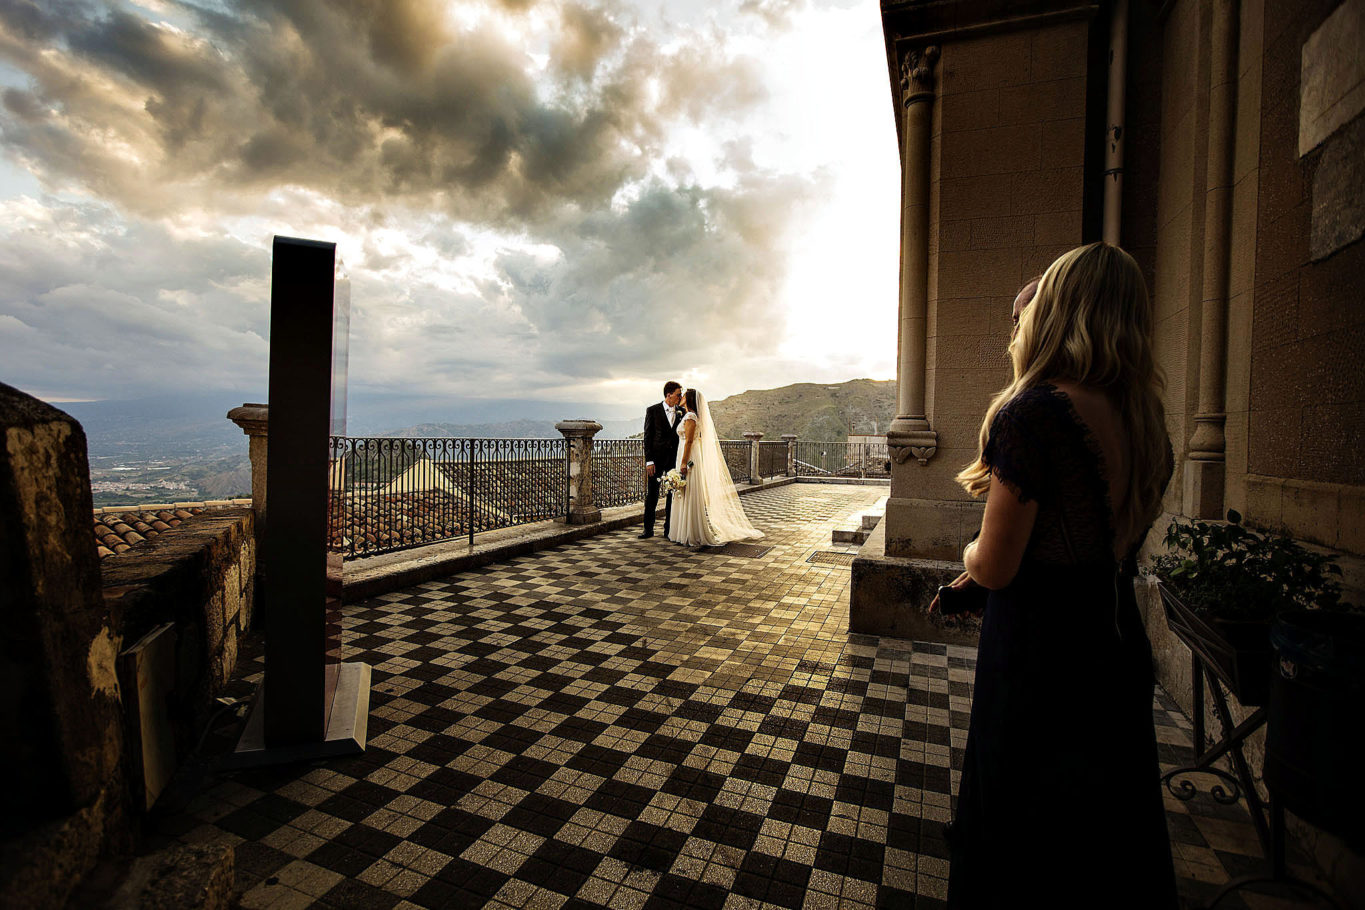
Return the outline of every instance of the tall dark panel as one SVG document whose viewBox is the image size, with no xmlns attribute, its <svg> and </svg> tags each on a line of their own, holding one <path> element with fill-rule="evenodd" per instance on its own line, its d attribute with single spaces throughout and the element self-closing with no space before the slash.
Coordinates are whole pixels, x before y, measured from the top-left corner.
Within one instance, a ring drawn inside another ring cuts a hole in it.
<svg viewBox="0 0 1365 910">
<path fill-rule="evenodd" d="M 276 237 L 273 250 L 269 392 L 270 413 L 267 470 L 269 513 L 264 556 L 270 603 L 266 633 L 266 672 L 262 698 L 266 747 L 324 740 L 330 704 L 325 604 L 328 558 L 329 436 L 332 406 L 335 244 Z M 334 686 L 336 654 L 331 655 L 331 680 Z"/>
</svg>

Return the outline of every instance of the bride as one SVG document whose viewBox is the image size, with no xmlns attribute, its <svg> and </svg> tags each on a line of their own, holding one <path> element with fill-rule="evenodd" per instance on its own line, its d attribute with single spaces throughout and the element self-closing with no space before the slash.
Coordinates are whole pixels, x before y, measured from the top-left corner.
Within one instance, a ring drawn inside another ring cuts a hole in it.
<svg viewBox="0 0 1365 910">
<path fill-rule="evenodd" d="M 684 396 L 686 415 L 676 428 L 680 438 L 677 470 L 687 481 L 680 494 L 673 495 L 669 525 L 669 539 L 688 546 L 721 546 L 732 541 L 759 538 L 763 536 L 747 519 L 735 490 L 706 401 L 696 389 L 688 389 Z"/>
</svg>

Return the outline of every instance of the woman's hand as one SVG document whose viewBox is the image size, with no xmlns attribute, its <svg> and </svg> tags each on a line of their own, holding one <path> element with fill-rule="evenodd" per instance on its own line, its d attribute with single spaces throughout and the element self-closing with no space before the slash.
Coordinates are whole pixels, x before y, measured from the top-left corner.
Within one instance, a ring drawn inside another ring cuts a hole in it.
<svg viewBox="0 0 1365 910">
<path fill-rule="evenodd" d="M 957 589 L 961 589 L 973 584 L 975 584 L 971 579 L 968 573 L 965 571 L 946 587 Z M 929 614 L 934 614 L 939 612 L 939 598 L 937 593 L 928 608 Z"/>
<path fill-rule="evenodd" d="M 689 465 L 685 464 L 678 469 L 680 476 L 685 477 L 687 476 L 689 469 Z"/>
</svg>

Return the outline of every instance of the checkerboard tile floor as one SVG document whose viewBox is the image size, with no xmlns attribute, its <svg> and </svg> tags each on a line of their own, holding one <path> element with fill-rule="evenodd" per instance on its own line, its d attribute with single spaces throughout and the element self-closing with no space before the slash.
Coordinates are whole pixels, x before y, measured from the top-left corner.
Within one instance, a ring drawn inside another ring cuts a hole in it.
<svg viewBox="0 0 1365 910">
<path fill-rule="evenodd" d="M 220 774 L 162 822 L 163 837 L 234 844 L 243 906 L 571 908 L 942 907 L 948 867 L 945 832 L 965 744 L 976 650 L 847 634 L 849 568 L 808 562 L 842 520 L 881 499 L 884 487 L 792 485 L 745 496 L 744 506 L 773 549 L 757 560 L 686 549 L 621 530 L 345 607 L 344 657 L 373 666 L 369 748 L 357 758 Z M 1167 798 L 1183 895 L 1206 898 L 1223 881 L 1254 866 L 1258 850 L 1246 812 L 1199 796 L 1189 804 Z M 1158 691 L 1153 708 L 1167 768 L 1189 761 L 1189 723 L 1165 694 Z M 259 654 L 244 653 L 234 694 L 249 694 L 263 669 Z M 1291 905 L 1252 896 L 1219 906 L 1269 908 Z"/>
</svg>

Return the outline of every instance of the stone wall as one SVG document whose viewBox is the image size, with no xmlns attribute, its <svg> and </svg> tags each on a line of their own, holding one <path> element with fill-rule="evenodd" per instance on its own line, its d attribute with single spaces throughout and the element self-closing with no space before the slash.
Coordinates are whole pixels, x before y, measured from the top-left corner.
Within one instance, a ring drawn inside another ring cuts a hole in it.
<svg viewBox="0 0 1365 910">
<path fill-rule="evenodd" d="M 1081 243 L 1086 111 L 1088 20 L 1078 19 L 1044 27 L 941 42 L 939 102 L 932 145 L 928 308 L 926 352 L 926 406 L 930 424 L 939 436 L 937 452 L 927 465 L 909 467 L 906 491 L 895 490 L 887 511 L 888 535 L 904 539 L 887 541 L 892 550 L 919 558 L 956 560 L 979 524 L 981 512 L 952 477 L 975 458 L 981 419 L 992 396 L 1010 380 L 1006 350 L 1011 332 L 1011 304 L 1019 288 L 1060 254 Z"/>
<path fill-rule="evenodd" d="M 1365 314 L 1358 289 L 1365 283 L 1365 216 L 1339 199 L 1329 205 L 1313 197 L 1322 175 L 1365 127 L 1359 108 L 1312 148 L 1300 150 L 1301 121 L 1330 89 L 1305 94 L 1301 76 L 1314 62 L 1304 48 L 1328 18 L 1361 0 L 1296 2 L 1285 0 L 1242 0 L 1236 6 L 1235 114 L 1232 134 L 1225 374 L 1225 475 L 1219 491 L 1223 509 L 1238 509 L 1252 525 L 1286 530 L 1300 540 L 1327 548 L 1341 559 L 1348 598 L 1361 602 L 1365 588 L 1365 373 Z M 1137 88 L 1139 106 L 1159 90 L 1161 117 L 1154 296 L 1159 361 L 1166 373 L 1168 424 L 1178 463 L 1153 539 L 1173 517 L 1198 513 L 1188 452 L 1199 402 L 1201 345 L 1219 341 L 1201 337 L 1206 300 L 1206 199 L 1211 190 L 1210 135 L 1211 38 L 1219 4 L 1178 0 L 1160 25 L 1162 84 Z M 1160 683 L 1188 714 L 1193 708 L 1189 650 L 1170 632 L 1153 584 L 1139 592 Z M 1354 900 L 1365 900 L 1362 860 L 1335 838 L 1291 818 L 1291 830 L 1341 892 Z M 1313 237 L 1333 204 L 1337 227 L 1354 219 L 1356 229 L 1337 232 L 1338 247 L 1316 258 Z M 1264 759 L 1264 731 L 1249 738 L 1246 757 L 1258 781 Z M 1206 729 L 1215 736 L 1220 726 L 1206 703 Z M 1251 713 L 1231 702 L 1235 722 Z M 1359 58 L 1358 44 L 1343 53 Z M 1358 198 L 1362 180 L 1350 182 Z"/>
<path fill-rule="evenodd" d="M 0 592 L 0 621 L 7 632 L 0 639 L 0 736 L 8 744 L 9 786 L 0 789 L 0 889 L 8 906 L 61 907 L 102 856 L 127 856 L 139 847 L 141 767 L 136 759 L 142 731 L 128 722 L 140 693 L 119 675 L 121 654 L 149 630 L 172 622 L 177 642 L 165 714 L 172 729 L 172 748 L 182 759 L 194 746 L 212 702 L 235 664 L 237 635 L 250 623 L 255 552 L 250 510 L 221 511 L 105 561 L 103 579 L 90 524 L 92 510 L 85 436 L 79 424 L 67 414 L 0 383 Z"/>
<path fill-rule="evenodd" d="M 123 644 L 130 645 L 163 622 L 176 624 L 175 683 L 169 708 L 178 755 L 183 758 L 199 737 L 213 702 L 235 669 L 239 637 L 250 629 L 254 601 L 255 551 L 252 509 L 246 507 L 203 512 L 172 531 L 103 561 L 103 595 L 109 614 L 121 630 Z"/>
<path fill-rule="evenodd" d="M 1365 341 L 1365 309 L 1360 305 L 1360 288 L 1365 285 L 1365 245 L 1359 239 L 1365 224 L 1360 198 L 1365 178 L 1365 114 L 1325 86 L 1313 92 L 1311 71 L 1335 55 L 1329 43 L 1339 22 L 1327 23 L 1328 15 L 1362 14 L 1363 2 L 1263 0 L 1263 47 L 1257 59 L 1268 87 L 1255 128 L 1259 137 L 1258 206 L 1256 213 L 1254 299 L 1251 307 L 1245 474 L 1230 483 L 1230 499 L 1256 520 L 1288 527 L 1295 536 L 1365 556 Z M 1301 121 L 1329 103 L 1348 119 L 1325 137 Z M 1351 48 L 1339 49 L 1360 59 L 1357 30 Z"/>
</svg>

